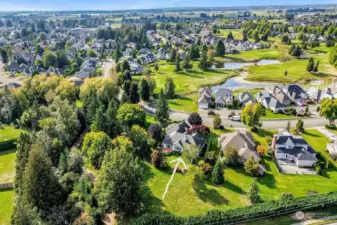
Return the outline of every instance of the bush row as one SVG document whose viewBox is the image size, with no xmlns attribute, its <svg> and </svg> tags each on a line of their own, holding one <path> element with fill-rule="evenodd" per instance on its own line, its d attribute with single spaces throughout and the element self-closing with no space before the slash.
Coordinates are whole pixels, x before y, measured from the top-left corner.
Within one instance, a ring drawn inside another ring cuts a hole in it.
<svg viewBox="0 0 337 225">
<path fill-rule="evenodd" d="M 1 142 L 0 143 L 0 151 L 3 151 L 11 149 L 16 148 L 16 143 L 17 139 L 11 139 L 13 140 L 9 140 Z"/>
</svg>

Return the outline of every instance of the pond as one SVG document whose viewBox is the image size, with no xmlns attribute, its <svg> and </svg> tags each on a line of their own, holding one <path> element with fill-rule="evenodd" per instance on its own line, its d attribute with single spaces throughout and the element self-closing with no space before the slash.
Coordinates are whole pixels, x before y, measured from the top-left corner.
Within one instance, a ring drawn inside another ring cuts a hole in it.
<svg viewBox="0 0 337 225">
<path fill-rule="evenodd" d="M 255 62 L 230 62 L 220 63 L 212 66 L 213 69 L 218 69 L 222 68 L 234 70 L 244 68 L 242 67 L 257 65 L 264 65 L 279 64 L 280 62 L 279 60 L 275 60 L 263 59 L 262 60 Z"/>
<path fill-rule="evenodd" d="M 224 83 L 218 86 L 214 86 L 212 87 L 212 91 L 214 91 L 220 88 L 228 88 L 233 90 L 236 89 L 252 89 L 263 88 L 267 86 L 274 85 L 281 85 L 277 83 L 262 82 L 258 82 L 248 81 L 244 79 L 244 76 L 238 76 L 229 79 Z"/>
</svg>

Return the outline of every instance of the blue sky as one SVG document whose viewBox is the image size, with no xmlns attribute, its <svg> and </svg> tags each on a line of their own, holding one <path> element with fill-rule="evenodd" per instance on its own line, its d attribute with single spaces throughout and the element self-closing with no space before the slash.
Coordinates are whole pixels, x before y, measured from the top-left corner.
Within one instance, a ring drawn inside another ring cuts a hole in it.
<svg viewBox="0 0 337 225">
<path fill-rule="evenodd" d="M 98 10 L 102 9 L 107 10 L 132 9 L 146 9 L 151 8 L 174 7 L 192 6 L 211 7 L 216 7 L 257 5 L 276 4 L 280 5 L 297 4 L 326 4 L 337 3 L 337 0 L 295 0 L 280 0 L 276 1 L 264 0 L 239 0 L 235 1 L 217 0 L 0 0 L 0 11 L 35 10 L 76 10 L 74 9 L 83 10 Z"/>
</svg>

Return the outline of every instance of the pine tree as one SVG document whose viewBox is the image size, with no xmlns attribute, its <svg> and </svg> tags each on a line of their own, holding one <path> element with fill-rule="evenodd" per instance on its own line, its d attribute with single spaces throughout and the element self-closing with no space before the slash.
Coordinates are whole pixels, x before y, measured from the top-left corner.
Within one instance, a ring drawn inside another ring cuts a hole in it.
<svg viewBox="0 0 337 225">
<path fill-rule="evenodd" d="M 68 165 L 67 156 L 65 152 L 61 152 L 59 162 L 58 169 L 62 175 L 66 173 L 68 170 Z"/>
<path fill-rule="evenodd" d="M 132 82 L 130 87 L 129 94 L 130 102 L 134 104 L 137 104 L 139 101 L 140 100 L 138 92 L 138 84 L 136 82 Z"/>
<path fill-rule="evenodd" d="M 192 64 L 191 66 L 190 61 L 190 57 L 188 54 L 184 60 L 183 64 L 183 68 L 187 71 L 190 69 L 191 69 Z"/>
<path fill-rule="evenodd" d="M 201 56 L 199 63 L 199 68 L 203 70 L 206 70 L 208 68 L 207 55 L 207 47 L 205 44 L 202 49 Z"/>
<path fill-rule="evenodd" d="M 314 59 L 311 57 L 309 60 L 308 64 L 306 68 L 306 69 L 308 72 L 312 72 L 314 69 L 315 64 L 314 63 Z"/>
<path fill-rule="evenodd" d="M 156 105 L 156 110 L 155 117 L 156 121 L 157 121 L 164 127 L 166 127 L 168 125 L 169 121 L 169 108 L 168 103 L 164 94 L 162 88 L 159 94 L 159 98 Z"/>
<path fill-rule="evenodd" d="M 289 133 L 291 129 L 291 122 L 289 120 L 287 123 L 286 129 Z"/>
<path fill-rule="evenodd" d="M 168 99 L 173 99 L 175 96 L 175 85 L 172 78 L 168 77 L 167 79 L 166 77 L 165 84 L 165 95 L 166 95 Z"/>
<path fill-rule="evenodd" d="M 159 70 L 159 66 L 157 62 L 154 67 L 154 68 L 157 72 Z"/>
<path fill-rule="evenodd" d="M 140 98 L 144 101 L 148 101 L 150 97 L 150 87 L 148 83 L 145 79 L 142 79 L 139 85 L 139 92 Z"/>
<path fill-rule="evenodd" d="M 53 174 L 52 164 L 50 160 L 44 151 L 36 146 L 34 146 L 29 154 L 28 161 L 26 166 L 24 175 L 23 192 L 23 197 L 25 201 L 33 207 L 36 207 L 41 214 L 42 217 L 46 218 L 54 206 L 56 206 L 63 201 L 62 190 L 55 175 Z"/>
<path fill-rule="evenodd" d="M 117 110 L 113 103 L 111 101 L 108 106 L 108 108 L 105 114 L 106 121 L 105 126 L 106 127 L 104 131 L 112 138 L 116 137 L 119 133 L 120 125 L 119 127 L 119 122 L 116 117 L 117 115 Z"/>
<path fill-rule="evenodd" d="M 256 179 L 254 179 L 251 184 L 248 192 L 247 195 L 251 203 L 258 203 L 261 199 L 259 193 L 259 188 L 257 184 Z"/>
<path fill-rule="evenodd" d="M 215 51 L 215 55 L 218 57 L 223 57 L 225 53 L 225 46 L 222 40 L 218 40 L 217 44 L 216 42 Z"/>
<path fill-rule="evenodd" d="M 176 58 L 175 61 L 176 59 L 175 64 L 175 72 L 177 72 L 181 71 L 180 64 L 180 56 L 181 55 L 177 54 Z"/>
<path fill-rule="evenodd" d="M 219 185 L 224 183 L 224 171 L 221 164 L 220 160 L 218 159 L 213 169 L 212 174 L 212 182 L 215 184 Z"/>
<path fill-rule="evenodd" d="M 101 105 L 96 112 L 95 117 L 91 125 L 91 130 L 96 132 L 103 131 L 104 131 L 106 120 L 104 112 L 104 107 L 105 106 Z"/>
<path fill-rule="evenodd" d="M 234 38 L 231 30 L 230 30 L 227 36 L 227 39 L 229 39 L 233 40 Z"/>
</svg>

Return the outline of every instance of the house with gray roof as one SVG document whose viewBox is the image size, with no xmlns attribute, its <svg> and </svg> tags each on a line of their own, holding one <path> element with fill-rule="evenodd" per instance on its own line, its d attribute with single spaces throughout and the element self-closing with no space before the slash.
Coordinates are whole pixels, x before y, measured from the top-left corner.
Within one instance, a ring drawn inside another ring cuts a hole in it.
<svg viewBox="0 0 337 225">
<path fill-rule="evenodd" d="M 188 124 L 184 121 L 180 122 L 182 123 L 174 123 L 167 127 L 166 131 L 166 135 L 162 143 L 162 148 L 171 150 L 174 152 L 180 153 L 183 152 L 186 147 L 192 145 L 199 147 L 199 149 L 205 149 L 207 145 L 206 140 L 196 134 L 190 134 L 189 131 L 190 125 Z"/>
<path fill-rule="evenodd" d="M 294 136 L 287 132 L 281 132 L 273 137 L 272 147 L 277 163 L 285 163 L 293 166 L 302 167 L 313 167 L 318 160 L 316 156 L 316 153 L 310 145 L 300 136 Z"/>
<path fill-rule="evenodd" d="M 289 97 L 294 103 L 301 106 L 306 105 L 306 100 L 308 99 L 308 95 L 299 85 L 293 84 L 291 85 L 287 85 L 287 86 L 283 88 L 283 90 Z"/>
<path fill-rule="evenodd" d="M 221 108 L 223 108 L 227 106 L 231 106 L 233 103 L 233 97 L 232 90 L 231 90 L 227 88 L 220 88 L 215 91 L 215 99 L 216 107 Z"/>
<path fill-rule="evenodd" d="M 254 99 L 252 95 L 250 94 L 252 93 L 247 92 L 244 92 L 240 93 L 237 97 L 237 99 L 239 103 L 241 106 L 245 106 L 246 105 L 254 102 Z"/>
</svg>

